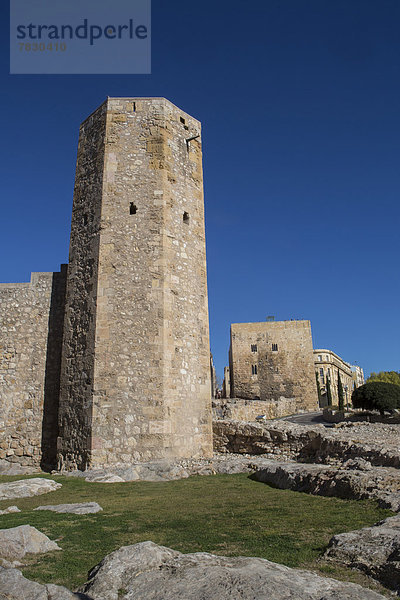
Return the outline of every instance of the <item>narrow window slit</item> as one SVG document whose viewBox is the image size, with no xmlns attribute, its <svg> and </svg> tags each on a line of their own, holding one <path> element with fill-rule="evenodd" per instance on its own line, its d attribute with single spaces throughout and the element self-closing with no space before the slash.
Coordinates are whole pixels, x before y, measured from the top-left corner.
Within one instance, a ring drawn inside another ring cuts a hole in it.
<svg viewBox="0 0 400 600">
<path fill-rule="evenodd" d="M 130 215 L 132 215 L 136 214 L 137 210 L 137 209 L 136 205 L 132 202 L 130 202 Z"/>
<path fill-rule="evenodd" d="M 183 222 L 188 224 L 190 219 L 189 217 L 189 213 L 185 211 L 183 214 Z"/>
</svg>

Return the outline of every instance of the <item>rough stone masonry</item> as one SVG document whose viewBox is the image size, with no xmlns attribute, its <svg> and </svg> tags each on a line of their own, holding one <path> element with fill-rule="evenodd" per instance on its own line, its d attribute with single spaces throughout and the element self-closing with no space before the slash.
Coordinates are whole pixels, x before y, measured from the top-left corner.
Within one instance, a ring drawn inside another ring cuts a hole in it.
<svg viewBox="0 0 400 600">
<path fill-rule="evenodd" d="M 0 341 L 0 459 L 26 465 L 58 466 L 71 469 L 153 459 L 211 456 L 212 450 L 208 313 L 201 138 L 200 123 L 163 98 L 108 98 L 80 127 L 68 268 L 63 267 L 60 274 L 33 274 L 31 284 L 1 284 L 0 289 L 1 336 Z"/>
</svg>

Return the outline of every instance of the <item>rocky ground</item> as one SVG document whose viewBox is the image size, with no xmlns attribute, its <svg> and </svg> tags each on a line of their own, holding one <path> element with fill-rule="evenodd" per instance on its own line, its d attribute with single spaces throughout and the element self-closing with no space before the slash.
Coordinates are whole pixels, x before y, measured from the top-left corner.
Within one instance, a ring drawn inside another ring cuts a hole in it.
<svg viewBox="0 0 400 600">
<path fill-rule="evenodd" d="M 400 591 L 400 514 L 380 522 L 371 527 L 336 535 L 331 539 L 324 558 L 362 571 L 391 589 Z"/>
<path fill-rule="evenodd" d="M 179 479 L 195 475 L 249 472 L 255 479 L 283 488 L 320 495 L 359 499 L 376 498 L 382 506 L 400 512 L 400 425 L 360 423 L 347 423 L 343 426 L 327 429 L 321 425 L 304 426 L 282 421 L 251 423 L 232 421 L 216 421 L 214 425 L 214 437 L 217 454 L 208 459 L 169 461 L 163 460 L 62 474 L 85 478 L 88 482 L 161 481 Z M 47 600 L 71 600 L 75 598 L 101 600 L 136 599 L 205 598 L 222 600 L 227 597 L 314 600 L 381 598 L 377 593 L 321 577 L 305 571 L 294 570 L 257 558 L 224 558 L 205 554 L 185 555 L 147 542 L 118 550 L 107 557 L 92 572 L 88 583 L 78 596 L 59 586 L 44 586 L 28 581 L 14 568 L 0 570 L 0 599 L 12 600 L 23 597 Z M 400 591 L 400 517 L 396 515 L 372 527 L 333 536 L 324 558 L 358 569 L 379 581 L 392 590 Z M 32 478 L 0 485 L 0 500 L 47 493 L 60 485 L 51 480 Z M 0 540 L 0 554 L 8 567 L 18 566 L 15 560 L 23 556 L 31 531 L 14 528 L 18 530 L 15 543 L 19 553 L 11 553 L 10 530 Z M 39 509 L 82 514 L 102 509 L 86 505 L 43 506 Z M 35 530 L 33 537 L 38 542 L 41 534 Z M 18 510 L 17 506 L 10 506 L 6 511 Z"/>
<path fill-rule="evenodd" d="M 122 547 L 104 558 L 89 574 L 89 580 L 76 595 L 65 588 L 53 585 L 42 585 L 24 578 L 18 569 L 0 567 L 0 600 L 18 600 L 22 598 L 40 600 L 145 600 L 231 600 L 237 598 L 252 600 L 374 600 L 383 600 L 384 596 L 351 583 L 346 583 L 323 577 L 309 571 L 292 569 L 260 558 L 215 556 L 207 553 L 184 554 L 148 541 L 133 545 Z"/>
<path fill-rule="evenodd" d="M 213 425 L 215 450 L 220 453 L 233 453 L 257 455 L 262 454 L 267 457 L 327 464 L 340 464 L 349 459 L 360 458 L 365 459 L 373 465 L 400 468 L 399 438 L 400 426 L 374 423 L 344 423 L 328 429 L 321 425 L 299 425 L 283 421 L 269 421 L 261 423 L 234 421 L 214 421 Z"/>
</svg>

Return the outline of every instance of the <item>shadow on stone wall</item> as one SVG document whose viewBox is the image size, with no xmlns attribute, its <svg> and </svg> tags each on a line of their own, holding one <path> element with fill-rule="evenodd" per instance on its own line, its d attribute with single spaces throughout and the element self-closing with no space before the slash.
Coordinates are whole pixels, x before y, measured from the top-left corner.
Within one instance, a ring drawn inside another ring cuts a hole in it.
<svg viewBox="0 0 400 600">
<path fill-rule="evenodd" d="M 53 273 L 53 279 L 50 306 L 46 361 L 45 370 L 44 395 L 41 450 L 42 450 L 41 467 L 45 472 L 56 468 L 57 443 L 58 431 L 58 414 L 60 387 L 61 360 L 65 304 L 67 269 L 67 265 L 61 265 L 60 273 Z"/>
</svg>

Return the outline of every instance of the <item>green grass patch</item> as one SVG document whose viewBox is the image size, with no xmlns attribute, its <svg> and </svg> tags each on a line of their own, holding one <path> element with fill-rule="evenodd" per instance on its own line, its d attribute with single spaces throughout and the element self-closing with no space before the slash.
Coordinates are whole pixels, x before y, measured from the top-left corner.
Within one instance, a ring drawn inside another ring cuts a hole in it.
<svg viewBox="0 0 400 600">
<path fill-rule="evenodd" d="M 391 511 L 380 509 L 374 501 L 356 501 L 314 496 L 286 490 L 280 490 L 252 480 L 246 474 L 230 475 L 197 476 L 177 481 L 153 483 L 139 482 L 107 484 L 89 483 L 79 478 L 56 476 L 48 477 L 62 483 L 63 487 L 55 492 L 31 498 L 0 501 L 0 509 L 16 503 L 22 512 L 0 517 L 1 528 L 8 528 L 28 523 L 58 542 L 63 551 L 25 558 L 24 575 L 36 581 L 60 584 L 74 590 L 86 580 L 88 571 L 107 554 L 120 547 L 147 540 L 184 552 L 204 551 L 229 556 L 258 556 L 293 567 L 312 568 L 342 579 L 348 578 L 345 571 L 319 564 L 318 559 L 332 535 L 370 525 L 391 515 Z M 58 514 L 45 511 L 32 511 L 39 505 L 76 502 L 96 501 L 104 508 L 103 512 L 91 515 Z M 16 480 L 23 477 L 0 477 L 0 481 Z"/>
</svg>

